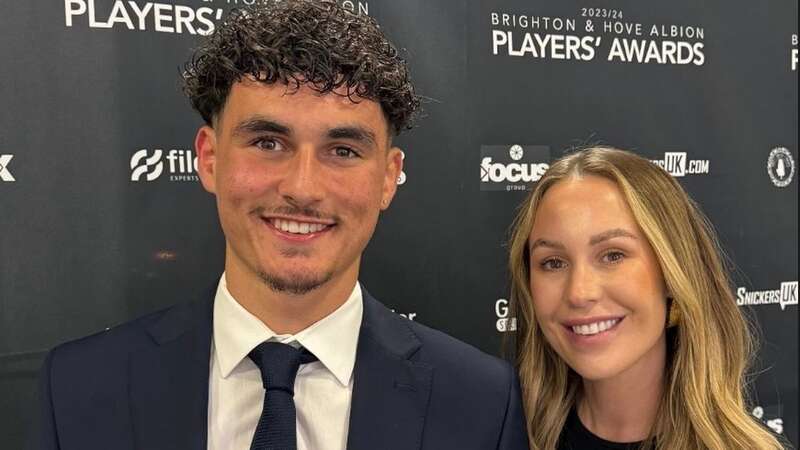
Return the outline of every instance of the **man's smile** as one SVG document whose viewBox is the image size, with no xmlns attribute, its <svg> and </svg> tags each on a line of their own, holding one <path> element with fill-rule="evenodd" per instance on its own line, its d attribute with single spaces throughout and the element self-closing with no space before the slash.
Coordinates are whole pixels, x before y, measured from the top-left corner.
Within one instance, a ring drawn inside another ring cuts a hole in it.
<svg viewBox="0 0 800 450">
<path fill-rule="evenodd" d="M 261 220 L 276 234 L 283 239 L 295 242 L 308 242 L 328 232 L 336 226 L 336 221 L 321 221 L 320 219 L 304 218 L 291 218 L 286 216 L 276 217 L 267 217 L 261 216 Z"/>
</svg>

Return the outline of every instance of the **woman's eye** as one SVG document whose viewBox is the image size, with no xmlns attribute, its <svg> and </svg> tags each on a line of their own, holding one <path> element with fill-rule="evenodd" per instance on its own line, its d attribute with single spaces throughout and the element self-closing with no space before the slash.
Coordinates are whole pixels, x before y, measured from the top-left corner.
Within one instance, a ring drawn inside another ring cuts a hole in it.
<svg viewBox="0 0 800 450">
<path fill-rule="evenodd" d="M 620 262 L 624 259 L 625 255 L 621 252 L 617 251 L 611 251 L 604 254 L 603 259 L 605 262 L 612 263 L 616 263 Z"/>
<path fill-rule="evenodd" d="M 557 259 L 551 258 L 546 260 L 541 263 L 541 267 L 545 270 L 558 270 L 564 268 L 566 265 L 564 261 Z"/>
</svg>

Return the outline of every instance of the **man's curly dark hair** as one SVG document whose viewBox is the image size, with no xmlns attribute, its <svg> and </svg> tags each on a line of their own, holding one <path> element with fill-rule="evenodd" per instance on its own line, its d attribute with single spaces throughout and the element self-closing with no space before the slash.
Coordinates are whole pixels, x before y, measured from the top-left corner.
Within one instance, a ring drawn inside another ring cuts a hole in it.
<svg viewBox="0 0 800 450">
<path fill-rule="evenodd" d="M 392 131 L 396 134 L 410 128 L 420 104 L 410 80 L 407 64 L 382 33 L 374 19 L 353 13 L 330 0 L 283 0 L 267 2 L 263 5 L 232 10 L 224 22 L 219 25 L 215 32 L 204 40 L 183 68 L 183 90 L 207 124 L 211 125 L 223 108 L 234 83 L 248 77 L 267 84 L 282 83 L 298 88 L 304 84 L 321 93 L 340 93 L 342 86 L 354 102 L 354 96 L 375 101 L 380 104 Z"/>
</svg>

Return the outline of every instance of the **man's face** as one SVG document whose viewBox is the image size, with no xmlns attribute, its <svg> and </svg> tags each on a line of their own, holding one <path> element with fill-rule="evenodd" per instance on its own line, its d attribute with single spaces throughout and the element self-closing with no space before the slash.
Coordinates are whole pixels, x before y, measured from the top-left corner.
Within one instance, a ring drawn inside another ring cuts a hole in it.
<svg viewBox="0 0 800 450">
<path fill-rule="evenodd" d="M 347 276 L 357 279 L 360 257 L 374 230 L 380 211 L 387 208 L 396 190 L 396 181 L 402 169 L 401 151 L 390 147 L 387 122 L 379 103 L 357 98 L 358 103 L 336 93 L 320 94 L 305 85 L 296 90 L 283 84 L 266 84 L 245 80 L 233 85 L 228 100 L 214 128 L 204 127 L 198 133 L 196 143 L 199 159 L 199 173 L 205 188 L 216 195 L 220 220 L 226 239 L 226 268 L 258 277 L 276 291 L 297 294 L 306 293 L 335 278 Z"/>
</svg>

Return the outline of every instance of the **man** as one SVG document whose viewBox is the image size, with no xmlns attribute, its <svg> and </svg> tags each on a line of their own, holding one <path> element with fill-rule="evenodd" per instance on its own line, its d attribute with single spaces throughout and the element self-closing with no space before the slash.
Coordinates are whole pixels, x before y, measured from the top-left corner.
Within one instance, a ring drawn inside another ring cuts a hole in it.
<svg viewBox="0 0 800 450">
<path fill-rule="evenodd" d="M 204 188 L 215 195 L 226 244 L 225 271 L 215 291 L 200 301 L 183 304 L 55 349 L 46 358 L 42 378 L 45 449 L 96 449 L 445 450 L 528 449 L 517 378 L 510 365 L 440 333 L 394 315 L 366 292 L 358 282 L 360 260 L 381 212 L 390 206 L 402 168 L 402 151 L 391 146 L 393 136 L 407 128 L 418 105 L 404 63 L 370 18 L 351 14 L 330 1 L 287 0 L 235 13 L 199 48 L 184 72 L 185 90 L 206 123 L 197 134 L 198 171 Z"/>
</svg>

